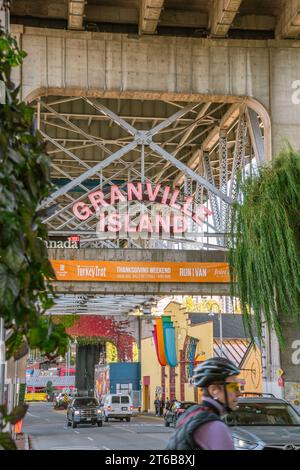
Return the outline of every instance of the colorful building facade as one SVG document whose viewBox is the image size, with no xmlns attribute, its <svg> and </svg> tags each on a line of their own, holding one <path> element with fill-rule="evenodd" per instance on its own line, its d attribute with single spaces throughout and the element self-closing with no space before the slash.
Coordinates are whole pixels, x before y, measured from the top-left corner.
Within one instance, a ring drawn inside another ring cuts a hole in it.
<svg viewBox="0 0 300 470">
<path fill-rule="evenodd" d="M 223 320 L 224 328 L 224 338 L 222 338 L 222 352 L 220 348 L 220 332 L 217 328 L 217 319 L 203 314 L 187 312 L 186 307 L 179 303 L 172 301 L 165 307 L 163 315 L 170 317 L 175 330 L 176 353 L 178 362 L 176 367 L 164 366 L 160 365 L 157 355 L 154 337 L 147 337 L 141 341 L 141 375 L 142 397 L 142 411 L 154 412 L 154 401 L 156 397 L 164 400 L 173 399 L 188 401 L 200 401 L 202 392 L 191 384 L 192 371 L 196 364 L 214 356 L 225 356 L 241 368 L 241 380 L 242 388 L 245 392 L 256 393 L 262 393 L 262 378 L 261 355 L 259 347 L 247 339 L 242 326 L 242 319 L 240 315 L 230 315 L 224 314 Z"/>
<path fill-rule="evenodd" d="M 159 364 L 153 338 L 149 337 L 142 340 L 141 353 L 142 399 L 142 409 L 145 411 L 154 411 L 154 401 L 157 396 L 163 400 L 170 399 L 176 399 L 189 401 L 194 401 L 197 397 L 195 388 L 191 385 L 190 381 L 195 363 L 205 360 L 213 355 L 213 330 L 211 321 L 204 324 L 192 326 L 188 325 L 187 316 L 185 309 L 180 303 L 172 302 L 164 309 L 164 315 L 170 316 L 175 329 L 176 347 L 178 363 L 176 367 L 162 366 Z"/>
</svg>

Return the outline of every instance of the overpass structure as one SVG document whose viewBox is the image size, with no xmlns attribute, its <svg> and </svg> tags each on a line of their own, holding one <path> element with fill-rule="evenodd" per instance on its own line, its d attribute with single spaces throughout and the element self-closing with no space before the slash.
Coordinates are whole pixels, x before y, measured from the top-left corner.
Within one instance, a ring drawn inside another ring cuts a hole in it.
<svg viewBox="0 0 300 470">
<path fill-rule="evenodd" d="M 175 243 L 155 241 L 148 245 L 137 239 L 100 239 L 95 236 L 97 217 L 78 221 L 71 208 L 93 192 L 102 188 L 106 194 L 112 185 L 117 184 L 121 187 L 129 181 L 169 185 L 180 190 L 185 196 L 193 196 L 197 204 L 208 203 L 213 215 L 209 221 L 215 233 L 227 233 L 231 203 L 237 198 L 235 185 L 237 172 L 259 165 L 277 155 L 286 137 L 297 149 L 299 145 L 299 41 L 290 38 L 298 36 L 292 13 L 288 30 L 288 13 L 282 2 L 276 2 L 277 9 L 270 11 L 271 2 L 265 2 L 265 18 L 252 8 L 252 24 L 248 16 L 249 2 L 216 2 L 228 5 L 216 20 L 206 12 L 210 20 L 207 37 L 186 37 L 182 36 L 161 34 L 160 26 L 156 26 L 157 34 L 151 36 L 149 28 L 159 24 L 160 18 L 170 15 L 169 5 L 178 6 L 178 28 L 184 4 L 191 3 L 190 11 L 201 20 L 195 2 L 167 2 L 156 8 L 147 2 L 131 2 L 131 7 L 144 5 L 137 33 L 93 32 L 87 27 L 89 23 L 85 20 L 85 30 L 74 30 L 73 13 L 76 4 L 70 1 L 68 21 L 69 29 L 38 28 L 31 26 L 23 8 L 26 2 L 15 2 L 12 12 L 14 17 L 25 24 L 11 26 L 28 55 L 14 79 L 21 82 L 22 97 L 37 107 L 37 126 L 45 140 L 52 162 L 52 177 L 57 189 L 44 204 L 50 210 L 46 220 L 51 236 L 66 236 L 81 232 L 83 246 L 173 248 Z M 104 2 L 87 2 L 85 15 L 98 8 L 105 25 L 110 10 Z M 230 39 L 231 32 L 240 21 L 251 28 L 237 31 L 254 32 L 251 39 Z M 126 27 L 132 24 L 122 9 L 122 1 L 113 10 L 123 16 Z M 261 28 L 252 26 L 256 21 L 269 31 L 271 39 L 261 39 Z M 32 15 L 42 22 L 44 9 L 38 11 L 38 1 Z M 48 11 L 61 15 L 63 11 L 48 1 Z M 158 16 L 150 21 L 147 15 L 155 11 Z M 112 24 L 120 24 L 112 14 Z"/>
<path fill-rule="evenodd" d="M 158 257 L 160 262 L 204 262 L 199 249 L 206 249 L 205 259 L 225 260 L 232 204 L 238 200 L 237 177 L 254 174 L 259 166 L 272 159 L 280 150 L 286 138 L 295 148 L 300 149 L 300 0 L 116 0 L 112 3 L 105 0 L 14 0 L 11 9 L 11 30 L 28 55 L 22 66 L 13 73 L 13 80 L 20 85 L 21 97 L 36 107 L 36 126 L 46 143 L 51 160 L 51 177 L 56 189 L 42 205 L 47 211 L 46 222 L 52 240 L 63 240 L 72 236 L 80 237 L 81 249 L 50 252 L 51 258 L 56 260 L 107 261 L 125 260 L 151 262 Z M 84 310 L 104 294 L 111 313 L 117 304 L 125 303 L 124 315 L 130 310 L 138 295 L 140 305 L 162 295 L 175 294 L 228 293 L 228 283 L 149 282 L 132 284 L 124 282 L 59 281 L 53 284 L 60 296 L 87 296 Z M 159 205 L 169 205 L 173 214 L 188 215 L 187 229 L 175 237 L 175 223 L 169 223 L 168 235 L 160 236 L 169 212 L 160 212 L 163 216 L 155 236 L 149 218 L 154 200 Z M 133 236 L 129 224 L 121 230 L 118 219 L 98 225 L 116 200 L 127 205 L 118 209 L 129 215 L 133 202 L 135 206 L 131 221 L 138 229 Z M 273 367 L 266 379 L 276 385 L 276 369 L 280 364 L 279 353 L 275 340 L 270 338 L 268 354 Z M 202 218 L 201 228 L 193 216 L 201 206 L 211 213 Z M 131 295 L 127 305 L 124 297 L 117 296 Z"/>
<path fill-rule="evenodd" d="M 116 297 L 119 301 L 121 295 L 131 295 L 131 300 L 129 304 L 123 299 L 128 312 L 139 303 L 148 302 L 154 297 L 159 297 L 173 295 L 230 295 L 227 256 L 224 251 L 188 250 L 179 251 L 175 250 L 115 249 L 87 249 L 73 250 L 49 250 L 50 260 L 55 260 L 55 264 L 58 280 L 52 282 L 55 292 L 59 294 L 87 295 L 94 298 L 97 306 L 97 296 L 105 296 L 109 304 Z M 73 266 L 80 269 L 83 259 L 90 270 L 95 265 L 100 267 L 107 262 L 112 264 L 119 262 L 121 267 L 128 266 L 130 270 L 125 270 L 126 274 L 120 282 L 117 272 L 108 282 L 105 277 L 94 277 L 94 272 L 86 272 L 82 274 L 84 281 L 80 279 L 80 274 L 75 275 L 75 280 L 71 280 L 68 271 L 68 267 Z M 212 283 L 203 270 L 209 269 L 210 264 L 218 271 L 222 271 L 218 277 L 216 274 Z M 173 280 L 171 269 L 177 263 L 182 269 L 182 276 Z M 155 272 L 149 282 L 147 267 L 150 263 L 154 264 Z M 198 270 L 198 274 L 188 272 L 197 265 L 205 267 Z M 163 270 L 165 279 L 159 279 L 159 269 Z M 131 302 L 133 296 L 138 296 L 136 301 Z M 121 302 L 120 307 L 125 312 L 124 307 Z M 95 306 L 89 305 L 94 310 Z M 63 264 L 63 270 L 59 270 Z"/>
</svg>

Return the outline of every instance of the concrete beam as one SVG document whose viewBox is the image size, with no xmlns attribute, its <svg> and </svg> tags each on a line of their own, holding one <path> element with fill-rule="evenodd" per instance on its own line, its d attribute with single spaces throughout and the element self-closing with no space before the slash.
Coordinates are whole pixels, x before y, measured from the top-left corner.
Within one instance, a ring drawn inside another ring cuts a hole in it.
<svg viewBox="0 0 300 470">
<path fill-rule="evenodd" d="M 298 38 L 300 34 L 300 0 L 289 0 L 284 3 L 284 6 L 282 12 L 277 25 L 275 34 L 277 39 L 286 38 Z"/>
<path fill-rule="evenodd" d="M 85 7 L 85 18 L 86 22 L 101 23 L 124 24 L 139 24 L 139 13 L 138 9 L 131 6 L 118 7 L 106 5 L 92 5 L 88 3 Z M 68 19 L 68 0 L 62 0 L 59 2 L 52 1 L 49 5 L 43 0 L 35 0 L 35 3 L 30 0 L 19 0 L 18 3 L 14 2 L 12 8 L 12 14 L 15 16 L 31 16 L 41 18 Z M 195 12 L 186 10 L 180 10 L 168 9 L 162 11 L 158 22 L 162 26 L 175 27 L 206 28 L 208 23 L 208 17 L 207 13 L 203 12 L 195 14 Z"/>
<path fill-rule="evenodd" d="M 137 261 L 146 262 L 150 261 L 157 262 L 227 262 L 227 253 L 223 251 L 191 250 L 179 250 L 157 249 L 123 249 L 113 248 L 109 249 L 89 248 L 82 248 L 78 249 L 48 249 L 49 260 L 75 260 L 128 261 Z"/>
<path fill-rule="evenodd" d="M 234 21 L 232 25 L 232 29 L 244 30 L 273 31 L 275 30 L 276 24 L 276 20 L 275 16 L 259 15 L 245 15 L 241 16 L 237 16 Z"/>
<path fill-rule="evenodd" d="M 167 296 L 172 295 L 217 295 L 226 296 L 230 295 L 230 285 L 225 283 L 220 284 L 198 283 L 146 283 L 140 282 L 136 283 L 118 282 L 89 282 L 85 281 L 64 282 L 61 281 L 57 282 L 52 282 L 51 284 L 56 294 L 84 294 L 99 295 L 103 294 L 110 295 L 128 295 L 132 294 L 133 290 L 136 295 L 142 294 L 143 295 Z"/>
<path fill-rule="evenodd" d="M 156 31 L 158 23 L 164 4 L 164 0 L 142 0 L 140 6 L 139 34 L 154 34 Z"/>
<path fill-rule="evenodd" d="M 212 37 L 226 37 L 231 26 L 234 20 L 240 6 L 242 0 L 214 0 L 211 2 L 210 19 L 210 33 Z"/>
<path fill-rule="evenodd" d="M 30 16 L 38 18 L 66 19 L 67 19 L 68 15 L 68 0 L 54 0 L 49 3 L 43 0 L 36 0 L 33 2 L 30 0 L 21 0 L 12 3 L 11 14 L 15 16 Z"/>
<path fill-rule="evenodd" d="M 160 26 L 178 27 L 197 28 L 207 28 L 208 22 L 208 14 L 205 12 L 197 12 L 196 15 L 194 11 L 176 10 L 170 9 L 166 9 L 162 11 L 159 21 Z"/>
<path fill-rule="evenodd" d="M 83 28 L 83 22 L 86 0 L 69 0 L 68 9 L 68 29 L 77 30 L 82 30 Z"/>
<path fill-rule="evenodd" d="M 195 169 L 199 161 L 199 157 L 200 157 L 203 151 L 210 152 L 217 143 L 219 139 L 221 129 L 228 130 L 238 118 L 240 110 L 240 104 L 232 104 L 224 115 L 220 122 L 219 126 L 215 126 L 203 142 L 201 149 L 197 149 L 193 154 L 186 165 L 191 169 Z M 183 175 L 178 175 L 175 179 L 174 186 L 179 186 L 182 184 L 184 177 Z"/>
</svg>

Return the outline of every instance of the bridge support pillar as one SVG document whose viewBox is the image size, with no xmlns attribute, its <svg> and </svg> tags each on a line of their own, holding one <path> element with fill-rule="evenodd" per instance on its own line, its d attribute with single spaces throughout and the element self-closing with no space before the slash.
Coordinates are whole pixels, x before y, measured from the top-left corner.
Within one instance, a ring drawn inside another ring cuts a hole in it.
<svg viewBox="0 0 300 470">
<path fill-rule="evenodd" d="M 94 396 L 94 369 L 96 364 L 98 364 L 101 352 L 103 352 L 104 345 L 100 344 L 78 344 L 76 354 L 76 377 L 75 384 L 78 391 L 79 395 L 83 395 Z"/>
</svg>

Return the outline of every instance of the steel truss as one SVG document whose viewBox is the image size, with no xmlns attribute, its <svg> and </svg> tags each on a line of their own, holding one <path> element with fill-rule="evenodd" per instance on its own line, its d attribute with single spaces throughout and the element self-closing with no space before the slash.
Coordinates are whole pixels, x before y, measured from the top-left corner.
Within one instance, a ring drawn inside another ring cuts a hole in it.
<svg viewBox="0 0 300 470">
<path fill-rule="evenodd" d="M 199 162 L 197 170 L 192 170 L 186 163 L 195 153 L 194 147 L 199 145 L 199 139 L 207 138 L 218 123 L 217 113 L 225 104 L 213 107 L 212 103 L 192 103 L 185 106 L 173 103 L 179 110 L 167 118 L 120 115 L 93 99 L 82 97 L 75 100 L 81 99 L 93 112 L 88 113 L 58 112 L 53 106 L 69 101 L 65 99 L 47 103 L 43 99 L 38 102 L 38 127 L 42 136 L 52 148 L 49 153 L 53 160 L 52 167 L 60 177 L 64 177 L 68 182 L 54 191 L 49 198 L 42 203 L 41 207 L 50 209 L 45 219 L 52 233 L 61 234 L 68 232 L 82 233 L 86 232 L 95 233 L 97 218 L 96 213 L 87 221 L 79 223 L 71 211 L 73 204 L 82 200 L 94 191 L 114 184 L 119 177 L 124 182 L 119 185 L 121 189 L 126 183 L 124 171 L 127 179 L 135 178 L 155 184 L 158 180 L 169 184 L 179 172 L 185 176 L 183 189 L 185 196 L 194 195 L 196 204 L 202 204 L 209 201 L 212 212 L 212 224 L 209 220 L 205 223 L 217 233 L 228 231 L 230 220 L 230 206 L 237 196 L 236 189 L 237 174 L 246 162 L 246 143 L 250 140 L 259 165 L 263 160 L 263 139 L 259 117 L 251 110 L 241 108 L 239 117 L 229 128 L 219 130 L 219 138 L 215 140 L 209 152 L 198 146 Z M 124 243 L 119 240 L 98 240 L 92 236 L 82 238 L 83 246 L 108 247 L 128 246 L 145 247 L 140 240 L 129 240 Z M 107 122 L 118 126 L 123 136 L 112 139 L 97 136 L 89 129 L 93 121 L 98 123 Z M 87 160 L 77 154 L 91 147 L 97 152 L 97 159 Z M 183 246 L 184 242 L 155 240 L 155 247 Z M 155 123 L 151 129 L 143 130 L 134 127 L 134 122 Z M 93 184 L 92 190 L 89 184 L 92 178 L 94 182 L 96 176 L 100 184 Z M 73 123 L 73 119 L 85 123 L 84 128 Z M 206 244 L 209 249 L 215 246 L 213 242 Z M 57 135 L 50 135 L 55 127 Z M 74 134 L 74 139 L 70 139 L 69 133 Z M 233 158 L 230 151 L 234 145 Z M 236 136 L 232 133 L 236 127 Z M 84 193 L 78 195 L 78 189 Z M 185 242 L 196 242 L 192 239 Z M 217 243 L 222 244 L 219 237 Z"/>
<path fill-rule="evenodd" d="M 90 295 L 63 294 L 65 295 L 57 295 L 54 299 L 54 306 L 48 310 L 47 314 L 52 315 L 63 315 L 74 314 L 83 315 L 85 314 L 90 315 L 94 314 L 106 316 L 125 316 L 136 309 L 142 311 L 156 305 L 160 298 L 158 297 L 138 295 L 96 295 L 98 296 Z"/>
</svg>

